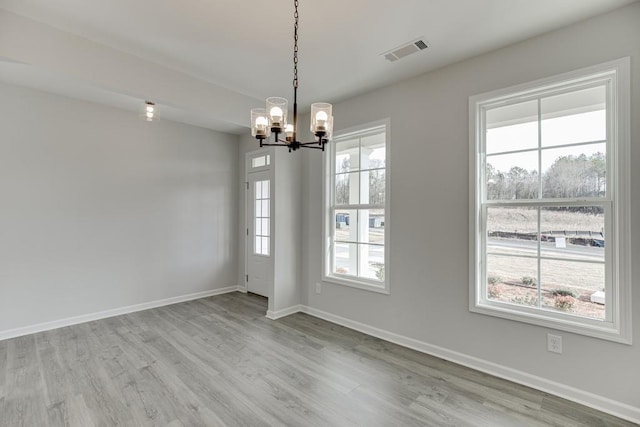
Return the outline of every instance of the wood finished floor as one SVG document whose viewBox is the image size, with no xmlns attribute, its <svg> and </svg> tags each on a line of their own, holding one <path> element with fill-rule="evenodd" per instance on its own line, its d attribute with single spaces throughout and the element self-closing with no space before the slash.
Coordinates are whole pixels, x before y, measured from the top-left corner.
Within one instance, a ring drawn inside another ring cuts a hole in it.
<svg viewBox="0 0 640 427">
<path fill-rule="evenodd" d="M 632 424 L 574 403 L 395 345 L 303 314 L 296 314 L 277 321 L 265 319 L 266 300 L 257 296 L 232 293 L 87 323 L 8 340 L 0 341 L 0 426 L 197 426 L 201 425 L 256 426 L 546 426 L 624 426 Z"/>
</svg>

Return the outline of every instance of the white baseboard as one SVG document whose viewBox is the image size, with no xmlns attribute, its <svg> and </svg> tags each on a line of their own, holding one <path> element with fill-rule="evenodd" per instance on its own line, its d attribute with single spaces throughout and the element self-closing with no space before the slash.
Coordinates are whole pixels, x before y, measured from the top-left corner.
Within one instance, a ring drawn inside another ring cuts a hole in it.
<svg viewBox="0 0 640 427">
<path fill-rule="evenodd" d="M 640 424 L 640 408 L 616 401 L 611 399 L 517 370 L 505 367 L 492 362 L 430 344 L 368 325 L 307 306 L 299 306 L 299 311 L 348 328 L 409 348 L 471 368 L 501 378 L 570 400 L 632 422 Z"/>
<path fill-rule="evenodd" d="M 296 305 L 287 308 L 275 311 L 268 310 L 265 316 L 269 319 L 274 320 L 299 312 L 304 312 L 305 306 L 300 305 Z"/>
<path fill-rule="evenodd" d="M 164 299 L 113 309 L 47 322 L 37 324 L 3 331 L 0 331 L 0 340 L 8 339 L 31 334 L 73 325 L 106 318 L 173 304 L 237 291 L 239 290 L 239 286 L 231 286 L 229 287 L 221 288 Z"/>
</svg>

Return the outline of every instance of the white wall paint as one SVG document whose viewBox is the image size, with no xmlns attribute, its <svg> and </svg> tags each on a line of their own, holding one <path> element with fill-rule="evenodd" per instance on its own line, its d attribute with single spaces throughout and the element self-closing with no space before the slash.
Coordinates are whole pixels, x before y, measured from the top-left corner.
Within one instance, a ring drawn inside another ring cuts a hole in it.
<svg viewBox="0 0 640 427">
<path fill-rule="evenodd" d="M 99 100 L 121 108 L 130 108 L 134 99 L 150 99 L 164 107 L 166 112 L 176 119 L 235 133 L 245 124 L 246 112 L 256 103 L 256 99 L 168 68 L 153 62 L 12 13 L 0 8 L 0 57 L 18 63 L 10 67 L 0 62 L 0 80 L 21 85 L 35 85 L 34 87 L 52 92 L 61 90 L 71 91 L 77 97 L 89 100 Z"/>
<path fill-rule="evenodd" d="M 302 300 L 301 294 L 302 262 L 302 183 L 303 153 L 299 151 L 290 153 L 285 148 L 274 148 L 272 162 L 274 166 L 274 186 L 272 196 L 272 203 L 274 203 L 274 217 L 272 221 L 274 276 L 274 286 L 268 304 L 269 317 L 278 317 L 291 312 L 290 308 L 298 306 Z M 239 226 L 238 233 L 239 244 L 238 255 L 240 259 L 238 271 L 239 283 L 244 283 L 246 250 L 245 227 L 244 223 Z M 244 158 L 245 154 L 259 149 L 259 143 L 248 131 L 240 137 L 240 158 Z M 245 219 L 246 199 L 243 195 L 239 200 L 239 214 L 241 218 Z M 246 162 L 240 159 L 241 180 L 246 180 Z M 299 128 L 308 129 L 308 122 L 300 124 Z"/>
<path fill-rule="evenodd" d="M 129 112 L 0 83 L 0 331 L 138 304 L 237 285 L 237 247 L 235 235 L 238 225 L 237 137 L 169 121 L 146 122 Z"/>
<path fill-rule="evenodd" d="M 546 352 L 547 329 L 468 312 L 468 173 L 468 98 L 472 95 L 533 80 L 626 56 L 632 57 L 632 131 L 631 151 L 632 225 L 640 224 L 640 172 L 636 166 L 640 164 L 640 84 L 640 2 L 630 6 L 503 49 L 452 65 L 434 72 L 345 101 L 335 106 L 336 128 L 342 129 L 387 117 L 391 118 L 391 175 L 393 239 L 391 249 L 393 276 L 390 296 L 324 283 L 320 295 L 314 292 L 315 283 L 321 280 L 321 260 L 322 168 L 321 156 L 306 155 L 303 185 L 305 211 L 303 241 L 305 251 L 303 305 L 469 356 L 474 357 L 604 397 L 640 410 L 640 367 L 640 265 L 633 266 L 634 346 L 629 346 L 563 332 L 564 353 L 560 355 Z M 640 253 L 640 230 L 636 226 L 631 230 L 633 257 Z"/>
<path fill-rule="evenodd" d="M 275 216 L 272 222 L 274 230 L 274 282 L 273 299 L 269 301 L 269 311 L 278 312 L 300 304 L 301 272 L 301 241 L 302 220 L 301 213 L 302 196 L 301 191 L 301 165 L 302 161 L 300 152 L 291 153 L 281 148 L 274 150 L 275 160 L 275 173 L 274 190 Z"/>
</svg>

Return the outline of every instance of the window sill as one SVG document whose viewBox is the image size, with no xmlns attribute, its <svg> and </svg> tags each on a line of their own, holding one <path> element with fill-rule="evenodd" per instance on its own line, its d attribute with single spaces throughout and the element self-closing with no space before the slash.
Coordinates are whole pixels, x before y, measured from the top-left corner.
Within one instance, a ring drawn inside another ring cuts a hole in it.
<svg viewBox="0 0 640 427">
<path fill-rule="evenodd" d="M 370 281 L 358 280 L 351 279 L 344 276 L 331 275 L 327 275 L 323 277 L 323 281 L 326 282 L 350 287 L 367 291 L 389 295 L 388 283 L 383 283 Z"/>
<path fill-rule="evenodd" d="M 624 344 L 631 345 L 632 343 L 630 332 L 624 333 L 611 322 L 582 318 L 575 316 L 567 316 L 564 318 L 550 316 L 548 312 L 542 312 L 538 313 L 525 311 L 520 309 L 507 307 L 501 304 L 480 303 L 472 304 L 470 306 L 470 311 L 475 313 L 487 315 L 520 322 L 578 334 Z"/>
</svg>

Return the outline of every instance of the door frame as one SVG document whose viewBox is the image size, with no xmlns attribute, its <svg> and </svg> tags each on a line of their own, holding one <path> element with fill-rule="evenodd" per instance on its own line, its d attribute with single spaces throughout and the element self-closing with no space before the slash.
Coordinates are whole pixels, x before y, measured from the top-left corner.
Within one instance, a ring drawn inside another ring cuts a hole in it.
<svg viewBox="0 0 640 427">
<path fill-rule="evenodd" d="M 275 158 L 274 154 L 275 150 L 272 148 L 264 147 L 257 150 L 250 151 L 245 154 L 244 194 L 244 237 L 245 241 L 244 262 L 244 273 L 243 288 L 245 293 L 248 292 L 249 258 L 252 248 L 248 233 L 249 229 L 250 210 L 254 201 L 249 201 L 249 174 L 257 172 L 267 172 L 271 181 L 271 187 L 270 218 L 272 219 L 270 227 L 271 234 L 270 245 L 270 256 L 272 264 L 271 270 L 273 271 L 274 243 L 275 228 L 273 221 L 275 209 L 274 207 L 275 183 Z M 269 156 L 269 164 L 257 167 L 252 167 L 252 160 L 263 156 Z M 271 288 L 269 295 L 274 294 Z"/>
</svg>

